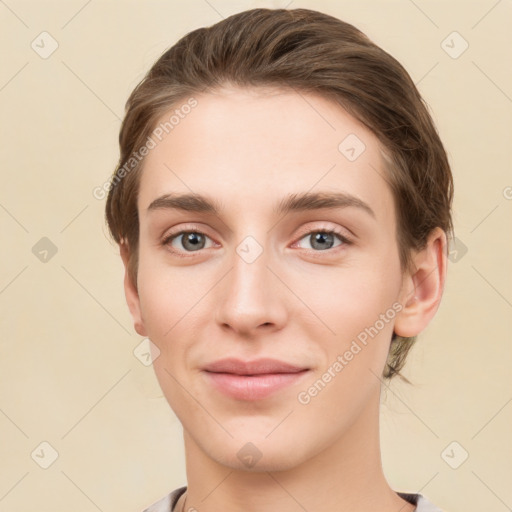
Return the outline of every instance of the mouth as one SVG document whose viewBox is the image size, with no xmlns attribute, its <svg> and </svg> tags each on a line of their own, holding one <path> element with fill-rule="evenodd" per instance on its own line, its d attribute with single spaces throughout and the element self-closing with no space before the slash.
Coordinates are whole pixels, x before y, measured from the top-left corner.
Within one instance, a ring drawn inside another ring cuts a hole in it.
<svg viewBox="0 0 512 512">
<path fill-rule="evenodd" d="M 272 359 L 260 359 L 246 362 L 235 359 L 224 359 L 210 364 L 203 368 L 203 372 L 209 384 L 222 393 L 234 399 L 249 401 L 263 399 L 301 380 L 311 370 L 306 367 Z"/>
</svg>

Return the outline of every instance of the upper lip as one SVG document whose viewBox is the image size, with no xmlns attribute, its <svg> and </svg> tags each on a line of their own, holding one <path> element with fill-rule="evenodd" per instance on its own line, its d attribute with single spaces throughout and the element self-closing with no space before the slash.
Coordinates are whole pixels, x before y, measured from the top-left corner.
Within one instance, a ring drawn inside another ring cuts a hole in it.
<svg viewBox="0 0 512 512">
<path fill-rule="evenodd" d="M 269 358 L 265 358 L 249 361 L 245 361 L 234 358 L 226 358 L 208 364 L 203 367 L 203 370 L 218 373 L 228 373 L 240 375 L 256 375 L 265 374 L 288 373 L 295 373 L 308 369 L 304 367 L 295 365 L 274 359 Z"/>
</svg>

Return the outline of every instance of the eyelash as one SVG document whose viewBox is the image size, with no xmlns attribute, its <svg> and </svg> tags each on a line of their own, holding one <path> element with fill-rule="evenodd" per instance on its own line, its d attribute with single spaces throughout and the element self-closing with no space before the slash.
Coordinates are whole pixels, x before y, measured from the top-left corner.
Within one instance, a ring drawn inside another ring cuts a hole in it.
<svg viewBox="0 0 512 512">
<path fill-rule="evenodd" d="M 345 235 L 340 231 L 336 229 L 316 228 L 302 233 L 293 245 L 294 245 L 301 241 L 305 237 L 314 233 L 333 234 L 337 236 L 342 243 L 335 247 L 321 251 L 317 251 L 313 249 L 304 249 L 308 251 L 315 253 L 333 252 L 336 249 L 342 246 L 348 246 L 354 243 Z M 197 229 L 191 227 L 187 229 L 182 229 L 176 233 L 171 233 L 164 237 L 161 243 L 162 246 L 168 246 L 172 240 L 184 234 L 191 233 L 199 234 L 204 236 L 210 238 L 207 234 Z M 200 251 L 194 251 L 187 253 L 190 255 L 185 255 L 181 252 L 175 251 L 174 249 L 170 250 L 175 256 L 186 258 L 193 257 L 194 253 Z"/>
</svg>

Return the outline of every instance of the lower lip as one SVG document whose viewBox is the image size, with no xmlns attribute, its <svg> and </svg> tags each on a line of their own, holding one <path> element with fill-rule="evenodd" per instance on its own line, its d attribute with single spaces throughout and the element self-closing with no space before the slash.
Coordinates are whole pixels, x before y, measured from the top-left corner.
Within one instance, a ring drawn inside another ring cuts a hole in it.
<svg viewBox="0 0 512 512">
<path fill-rule="evenodd" d="M 241 400 L 256 400 L 263 399 L 284 388 L 298 382 L 309 370 L 305 370 L 300 372 L 292 373 L 262 374 L 261 375 L 247 376 L 225 373 L 217 373 L 205 371 L 204 373 L 212 384 L 220 391 L 233 398 Z"/>
</svg>

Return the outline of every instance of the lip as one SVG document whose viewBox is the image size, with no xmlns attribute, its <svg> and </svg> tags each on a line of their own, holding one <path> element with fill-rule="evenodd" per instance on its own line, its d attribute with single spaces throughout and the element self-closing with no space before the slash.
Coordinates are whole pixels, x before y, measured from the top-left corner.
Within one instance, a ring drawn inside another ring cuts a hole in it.
<svg viewBox="0 0 512 512">
<path fill-rule="evenodd" d="M 266 358 L 250 361 L 244 361 L 232 358 L 227 358 L 208 364 L 203 368 L 203 372 L 209 383 L 221 392 L 233 398 L 246 401 L 263 399 L 286 387 L 298 382 L 309 372 L 308 368 L 273 359 Z"/>
<path fill-rule="evenodd" d="M 248 375 L 270 374 L 283 373 L 295 373 L 309 368 L 303 366 L 295 365 L 271 358 L 262 358 L 250 361 L 245 361 L 234 358 L 226 358 L 208 364 L 203 367 L 203 370 L 218 373 L 227 373 L 247 376 Z"/>
</svg>

